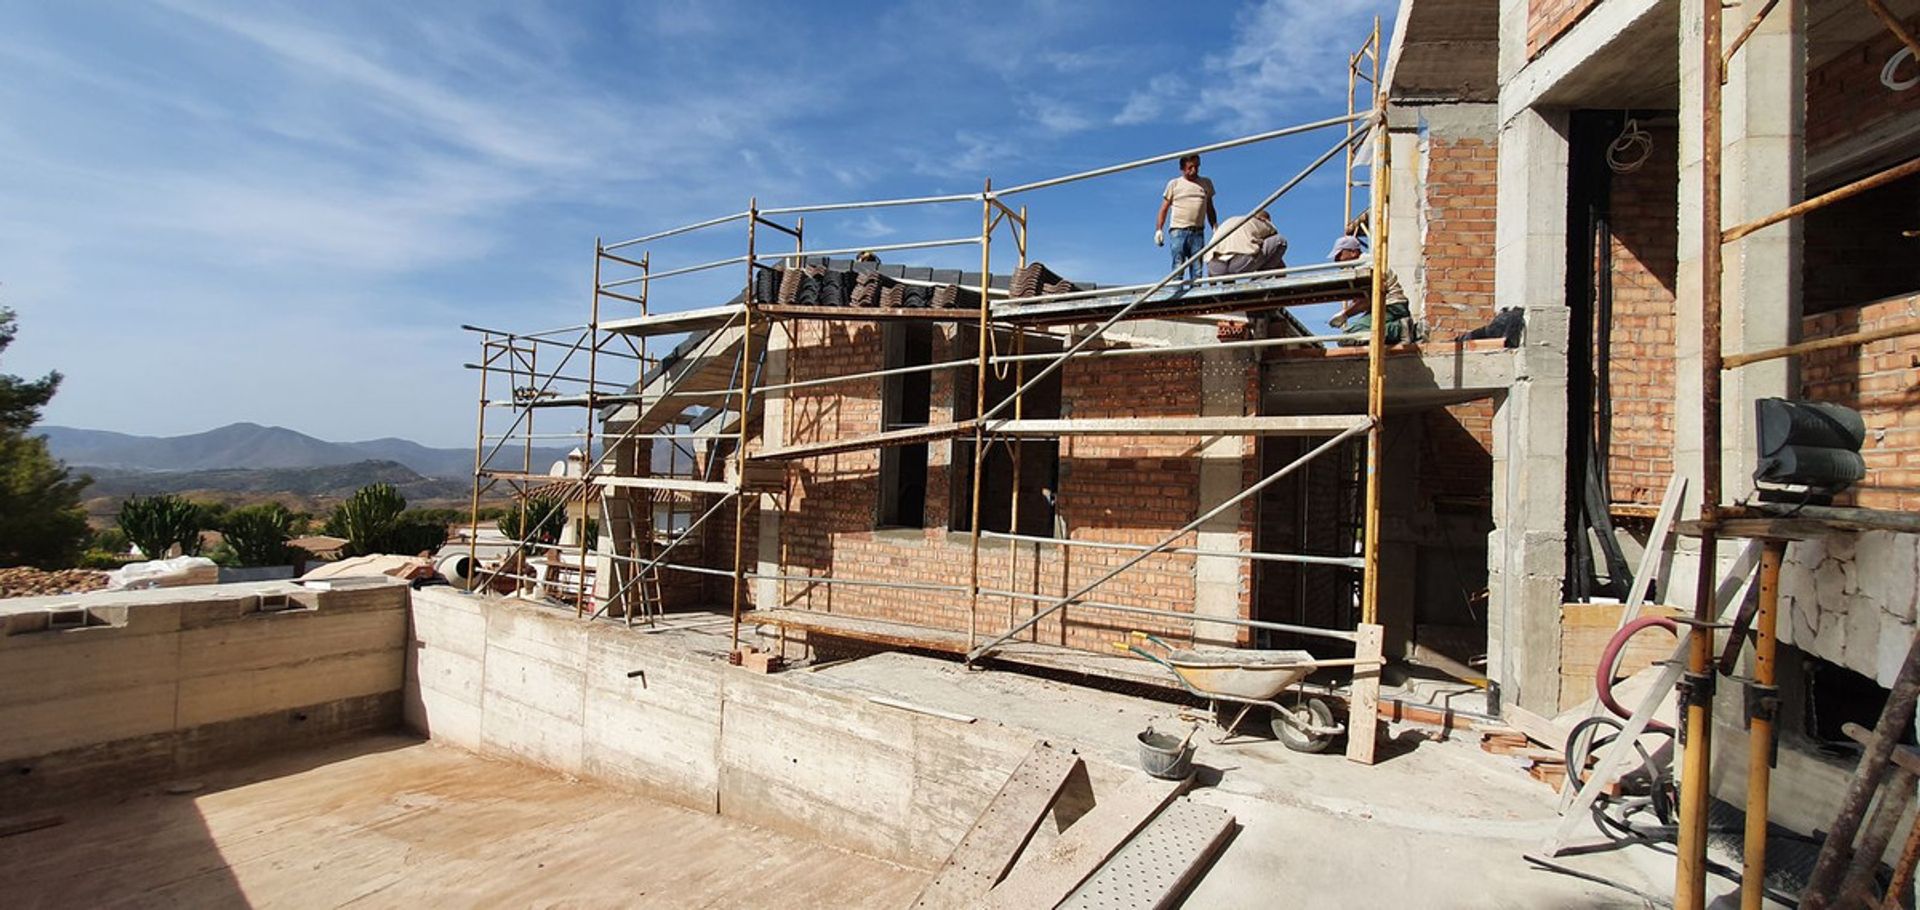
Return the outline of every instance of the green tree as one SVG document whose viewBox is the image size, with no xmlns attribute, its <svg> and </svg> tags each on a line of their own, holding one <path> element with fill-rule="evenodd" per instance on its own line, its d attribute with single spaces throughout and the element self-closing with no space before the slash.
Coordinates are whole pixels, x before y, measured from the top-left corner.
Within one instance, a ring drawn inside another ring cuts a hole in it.
<svg viewBox="0 0 1920 910">
<path fill-rule="evenodd" d="M 123 533 L 150 559 L 165 559 L 172 547 L 178 545 L 183 555 L 198 555 L 201 549 L 204 512 L 198 505 L 169 493 L 146 497 L 132 496 L 122 503 L 118 516 L 118 524 Z"/>
<path fill-rule="evenodd" d="M 58 387 L 61 375 L 53 371 L 40 379 L 31 381 L 0 373 L 0 566 L 30 565 L 48 569 L 71 566 L 83 552 L 90 533 L 80 503 L 81 492 L 92 480 L 84 475 L 75 478 L 64 465 L 52 457 L 43 438 L 26 434 Z M 16 336 L 15 313 L 0 307 L 0 353 L 7 348 Z"/>
</svg>

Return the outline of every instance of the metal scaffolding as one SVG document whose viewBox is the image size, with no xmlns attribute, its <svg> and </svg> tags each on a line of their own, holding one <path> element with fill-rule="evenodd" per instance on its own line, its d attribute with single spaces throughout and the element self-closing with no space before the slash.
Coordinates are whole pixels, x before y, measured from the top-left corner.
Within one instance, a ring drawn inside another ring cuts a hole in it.
<svg viewBox="0 0 1920 910">
<path fill-rule="evenodd" d="M 474 579 L 475 588 L 500 582 L 571 603 L 580 615 L 650 623 L 658 617 L 660 571 L 730 578 L 732 641 L 738 650 L 748 581 L 876 587 L 966 595 L 965 656 L 969 662 L 995 656 L 1048 617 L 1079 609 L 1316 636 L 1355 648 L 1354 717 L 1374 716 L 1381 646 L 1377 553 L 1386 320 L 1383 296 L 1389 157 L 1376 18 L 1372 32 L 1349 62 L 1349 114 L 997 190 L 986 180 L 980 193 L 766 208 L 751 198 L 743 211 L 607 245 L 596 242 L 590 316 L 586 325 L 523 335 L 481 329 L 480 400 L 473 493 L 476 527 L 482 497 L 501 483 L 517 493 L 562 479 L 598 503 L 599 543 L 581 528 L 567 591 L 549 582 L 557 549 L 530 536 L 510 542 L 509 555 Z M 995 246 L 1010 242 L 1017 269 L 1029 263 L 1028 211 L 1008 201 L 1017 195 L 1122 173 L 1183 157 L 1336 128 L 1344 135 L 1245 214 L 1266 209 L 1337 156 L 1345 160 L 1346 223 L 1371 237 L 1370 259 L 1180 283 L 1185 267 L 1206 261 L 1221 235 L 1153 284 L 1015 298 L 992 287 Z M 1077 359 L 1186 353 L 1358 340 L 1358 335 L 1287 337 L 1201 345 L 1131 346 L 1109 332 L 1128 319 L 1221 314 L 1362 295 L 1371 301 L 1365 412 L 1344 415 L 1030 420 L 1026 400 L 1036 387 Z M 968 584 L 751 571 L 746 552 L 747 525 L 761 494 L 786 490 L 786 465 L 800 459 L 934 441 L 969 440 Z M 1022 446 L 1084 434 L 1238 437 L 1280 434 L 1324 439 L 1286 466 L 1263 476 L 1152 545 L 1130 546 L 1070 538 L 1031 538 L 1019 534 Z M 1091 594 L 1153 556 L 1168 554 L 1329 566 L 1360 572 L 1361 605 L 1358 630 L 1324 628 L 1089 600 Z M 1201 526 L 1362 433 L 1367 437 L 1364 534 L 1357 556 L 1262 553 L 1181 546 Z M 762 273 L 818 258 L 872 251 L 946 248 L 973 244 L 980 248 L 977 309 L 810 308 L 763 299 Z M 971 417 L 865 435 L 801 442 L 757 437 L 756 407 L 771 393 L 949 370 L 974 376 Z M 762 381 L 772 334 L 810 320 L 943 322 L 974 327 L 972 357 L 823 377 Z M 981 206 L 978 236 L 841 249 L 807 249 L 803 218 L 784 225 L 773 216 L 971 203 Z M 1128 551 L 1117 566 L 1063 597 L 1017 590 L 1015 549 L 1022 544 Z M 531 459 L 534 413 L 550 408 L 584 415 L 585 466 L 578 476 L 556 478 L 535 472 Z M 706 309 L 656 313 L 651 301 L 656 281 L 728 267 L 744 267 L 745 281 L 737 301 Z M 629 249 L 745 223 L 745 255 L 655 271 L 651 250 L 633 256 Z M 732 571 L 667 560 L 731 502 Z M 989 447 L 1005 445 L 1013 457 L 1008 533 L 983 528 L 983 479 Z M 638 461 L 647 444 L 698 440 L 703 476 L 659 477 Z M 714 496 L 699 518 L 663 534 L 634 501 L 671 496 Z M 1010 576 L 999 586 L 984 576 L 981 553 L 991 539 L 1008 544 Z M 1371 762 L 1374 724 L 1353 724 L 1348 755 Z M 638 382 L 602 380 L 603 359 L 638 366 Z M 987 378 L 994 369 L 1013 377 L 1012 391 L 990 402 Z M 983 627 L 983 606 L 1005 601 L 1007 628 Z M 525 441 L 517 470 L 495 466 L 503 445 Z M 602 301 L 638 308 L 639 316 L 602 320 Z M 792 238 L 792 249 L 763 249 L 762 227 Z M 689 334 L 673 353 L 655 354 L 649 339 Z M 1354 189 L 1368 189 L 1365 226 L 1353 224 Z M 1057 352 L 1027 353 L 1026 343 L 1038 335 L 1063 344 Z M 489 430 L 489 412 L 506 407 L 514 413 L 506 431 Z M 542 346 L 564 352 L 543 374 L 534 355 Z M 505 370 L 513 393 L 501 399 L 489 376 Z M 1364 80 L 1372 103 L 1361 105 L 1353 93 Z M 1354 179 L 1364 160 L 1368 180 Z M 527 571 L 540 558 L 548 571 Z"/>
</svg>

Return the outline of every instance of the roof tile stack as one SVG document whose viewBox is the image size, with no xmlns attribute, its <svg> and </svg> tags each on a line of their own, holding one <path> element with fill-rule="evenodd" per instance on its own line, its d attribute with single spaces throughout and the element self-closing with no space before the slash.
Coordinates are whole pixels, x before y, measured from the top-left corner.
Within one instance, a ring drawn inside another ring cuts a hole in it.
<svg viewBox="0 0 1920 910">
<path fill-rule="evenodd" d="M 1036 261 L 1022 267 L 1015 272 L 1010 283 L 1010 296 L 1016 298 L 1068 293 L 1085 289 L 1053 272 L 1042 263 Z"/>
</svg>

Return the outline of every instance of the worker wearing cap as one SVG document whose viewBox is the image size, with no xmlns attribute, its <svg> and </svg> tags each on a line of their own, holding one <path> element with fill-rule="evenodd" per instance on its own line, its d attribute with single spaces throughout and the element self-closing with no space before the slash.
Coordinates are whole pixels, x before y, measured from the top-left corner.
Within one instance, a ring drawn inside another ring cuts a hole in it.
<svg viewBox="0 0 1920 910">
<path fill-rule="evenodd" d="M 1384 339 L 1387 344 L 1397 344 L 1403 340 L 1402 325 L 1410 325 L 1411 317 L 1409 300 L 1391 269 L 1383 269 L 1381 273 L 1381 285 L 1386 321 Z M 1369 334 L 1371 330 L 1371 297 L 1364 296 L 1351 299 L 1340 312 L 1329 321 L 1329 325 L 1350 334 Z M 1364 249 L 1360 239 L 1347 234 L 1337 240 L 1329 256 L 1335 262 L 1347 262 L 1359 258 Z M 1340 341 L 1341 345 L 1354 346 L 1368 343 L 1365 339 Z"/>
<path fill-rule="evenodd" d="M 1263 209 L 1250 216 L 1233 216 L 1221 223 L 1216 230 L 1216 244 L 1208 253 L 1207 272 L 1208 276 L 1221 276 L 1285 268 L 1284 256 L 1289 243 L 1272 225 L 1269 213 Z"/>
<path fill-rule="evenodd" d="M 1165 245 L 1170 236 L 1173 242 L 1170 251 L 1172 265 L 1176 270 L 1199 253 L 1204 246 L 1204 228 L 1219 224 L 1213 204 L 1214 187 L 1210 179 L 1199 176 L 1199 154 L 1188 154 L 1179 159 L 1181 175 L 1170 180 L 1163 192 L 1163 200 L 1156 217 L 1155 245 Z M 1193 281 L 1201 276 L 1201 263 L 1196 260 L 1185 269 L 1184 281 Z"/>
</svg>

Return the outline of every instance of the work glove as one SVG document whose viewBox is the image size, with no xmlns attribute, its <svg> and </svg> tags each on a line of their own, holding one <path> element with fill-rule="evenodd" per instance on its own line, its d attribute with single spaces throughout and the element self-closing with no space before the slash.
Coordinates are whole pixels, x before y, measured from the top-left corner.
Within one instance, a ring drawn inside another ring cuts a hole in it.
<svg viewBox="0 0 1920 910">
<path fill-rule="evenodd" d="M 1155 233 L 1155 242 L 1156 246 L 1164 246 L 1165 240 L 1164 230 L 1157 229 Z"/>
<path fill-rule="evenodd" d="M 1333 328 L 1338 329 L 1343 328 L 1346 321 L 1343 317 L 1336 316 L 1328 320 L 1328 325 Z"/>
</svg>

